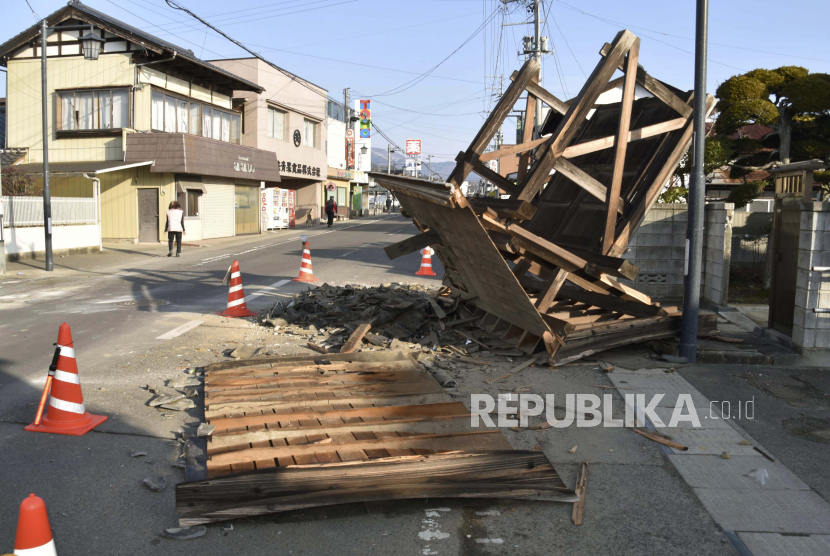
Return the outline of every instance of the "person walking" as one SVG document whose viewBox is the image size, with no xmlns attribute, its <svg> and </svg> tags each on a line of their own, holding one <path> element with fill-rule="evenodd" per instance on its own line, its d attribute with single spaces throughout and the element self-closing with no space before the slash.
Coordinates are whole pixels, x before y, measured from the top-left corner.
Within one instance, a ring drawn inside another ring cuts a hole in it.
<svg viewBox="0 0 830 556">
<path fill-rule="evenodd" d="M 173 243 L 175 239 L 177 249 L 176 252 L 176 257 L 180 257 L 182 241 L 182 236 L 185 231 L 183 217 L 183 211 L 180 205 L 177 201 L 172 201 L 166 214 L 167 217 L 164 231 L 168 233 L 168 245 L 169 251 L 167 256 L 171 257 L 173 253 Z"/>
<path fill-rule="evenodd" d="M 333 223 L 334 216 L 337 210 L 337 204 L 332 195 L 326 203 L 325 207 L 325 211 L 327 215 L 328 221 L 328 227 L 331 228 Z"/>
<path fill-rule="evenodd" d="M 391 213 L 392 201 L 391 196 L 388 196 L 386 200 L 386 205 L 387 213 Z"/>
</svg>

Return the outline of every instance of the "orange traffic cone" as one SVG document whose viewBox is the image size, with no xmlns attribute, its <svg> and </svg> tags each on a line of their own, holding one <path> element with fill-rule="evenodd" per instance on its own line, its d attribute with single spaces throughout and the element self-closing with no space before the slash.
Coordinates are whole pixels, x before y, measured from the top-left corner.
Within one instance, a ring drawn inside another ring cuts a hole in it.
<svg viewBox="0 0 830 556">
<path fill-rule="evenodd" d="M 106 416 L 93 415 L 85 411 L 70 327 L 64 322 L 60 327 L 53 363 L 50 367 L 37 415 L 34 423 L 24 428 L 28 431 L 82 436 L 108 419 Z M 46 416 L 41 419 L 48 395 L 49 410 Z"/>
<path fill-rule="evenodd" d="M 234 260 L 231 268 L 230 283 L 227 306 L 225 310 L 217 314 L 233 318 L 251 316 L 256 316 L 257 313 L 249 311 L 246 304 L 242 283 L 240 270 L 238 261 Z"/>
<path fill-rule="evenodd" d="M 312 283 L 319 280 L 313 276 L 312 263 L 309 243 L 306 239 L 303 242 L 303 252 L 300 271 L 298 277 L 294 278 L 293 281 Z"/>
<path fill-rule="evenodd" d="M 432 251 L 431 247 L 426 247 L 421 251 L 422 255 L 422 260 L 420 268 L 416 273 L 416 275 L 425 276 L 436 276 L 432 269 L 431 257 Z"/>
<path fill-rule="evenodd" d="M 55 545 L 44 500 L 32 493 L 21 503 L 17 529 L 14 548 L 14 555 L 37 556 L 57 556 Z"/>
</svg>

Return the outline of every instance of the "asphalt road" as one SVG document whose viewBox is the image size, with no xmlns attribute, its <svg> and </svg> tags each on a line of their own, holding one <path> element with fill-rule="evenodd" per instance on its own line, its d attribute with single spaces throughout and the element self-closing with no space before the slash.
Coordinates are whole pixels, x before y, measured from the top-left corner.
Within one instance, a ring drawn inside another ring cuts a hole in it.
<svg viewBox="0 0 830 556">
<path fill-rule="evenodd" d="M 438 278 L 417 277 L 418 253 L 390 262 L 381 248 L 416 233 L 413 225 L 398 215 L 341 223 L 332 230 L 321 227 L 218 242 L 207 248 L 186 248 L 181 258 L 166 258 L 166 245 L 147 249 L 120 248 L 119 264 L 107 266 L 94 256 L 60 259 L 61 266 L 79 269 L 31 280 L 31 272 L 0 282 L 0 449 L 4 467 L 0 479 L 0 552 L 11 551 L 19 502 L 31 491 L 46 499 L 59 554 L 181 554 L 205 556 L 235 554 L 399 554 L 403 555 L 496 554 L 734 554 L 726 539 L 657 446 L 628 430 L 597 427 L 504 432 L 515 449 L 542 448 L 571 487 L 581 460 L 591 460 L 584 525 L 575 528 L 570 521 L 571 505 L 509 501 L 420 501 L 347 505 L 238 520 L 228 532 L 219 525 L 209 527 L 206 537 L 185 542 L 160 538 L 161 530 L 175 525 L 173 484 L 184 480 L 181 471 L 171 467 L 181 450 L 175 434 L 179 427 L 198 423 L 194 413 L 165 415 L 145 405 L 151 396 L 139 387 L 160 382 L 187 367 L 215 361 L 224 346 L 275 341 L 272 332 L 240 320 L 225 321 L 212 315 L 225 306 L 228 288 L 220 283 L 232 259 L 239 260 L 249 307 L 257 311 L 308 286 L 288 281 L 299 273 L 301 233 L 309 233 L 315 276 L 331 284 L 405 282 L 440 285 L 440 262 L 433 260 Z M 87 409 L 110 419 L 82 438 L 23 432 L 33 418 L 61 321 L 71 324 Z M 472 370 L 459 377 L 459 393 L 529 390 L 537 394 L 596 391 L 588 386 L 609 383 L 596 365 L 554 369 L 535 367 L 499 383 L 486 386 L 484 370 Z M 167 477 L 166 491 L 153 494 L 140 481 L 151 474 Z M 169 341 L 156 338 L 198 319 L 205 323 Z M 130 458 L 134 451 L 148 452 L 145 457 Z"/>
</svg>

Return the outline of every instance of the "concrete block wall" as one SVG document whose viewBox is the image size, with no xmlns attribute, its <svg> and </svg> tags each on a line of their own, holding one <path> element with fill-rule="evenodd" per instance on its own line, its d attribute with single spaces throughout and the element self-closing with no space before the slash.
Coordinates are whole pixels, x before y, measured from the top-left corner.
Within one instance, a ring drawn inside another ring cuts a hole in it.
<svg viewBox="0 0 830 556">
<path fill-rule="evenodd" d="M 674 204 L 655 204 L 645 217 L 641 225 L 633 236 L 623 257 L 640 268 L 640 272 L 635 281 L 623 281 L 656 300 L 664 302 L 680 302 L 683 296 L 684 284 L 685 247 L 688 218 L 688 205 L 680 203 Z M 704 263 L 701 294 L 706 302 L 725 305 L 728 301 L 728 281 L 731 246 L 731 225 L 734 205 L 723 203 L 706 204 L 704 231 Z"/>
<path fill-rule="evenodd" d="M 830 313 L 815 312 L 815 309 L 830 309 L 830 270 L 822 270 L 830 267 L 830 203 L 812 202 L 801 203 L 801 218 L 793 332 L 792 339 L 798 350 L 803 354 L 825 354 L 830 358 Z"/>
</svg>

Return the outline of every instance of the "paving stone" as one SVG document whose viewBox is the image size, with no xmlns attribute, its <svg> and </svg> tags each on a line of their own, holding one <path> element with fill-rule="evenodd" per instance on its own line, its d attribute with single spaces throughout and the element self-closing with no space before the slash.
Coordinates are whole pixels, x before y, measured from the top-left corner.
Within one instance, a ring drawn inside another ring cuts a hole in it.
<svg viewBox="0 0 830 556">
<path fill-rule="evenodd" d="M 709 408 L 695 408 L 700 425 L 700 427 L 694 427 L 692 422 L 680 420 L 676 423 L 677 427 L 671 428 L 667 426 L 670 424 L 674 408 L 657 407 L 654 411 L 666 426 L 664 427 L 657 427 L 659 431 L 664 434 L 671 435 L 678 433 L 682 430 L 698 429 L 703 430 L 719 429 L 726 430 L 735 430 L 725 420 L 720 418 L 719 410 L 710 412 Z M 688 408 L 683 408 L 680 415 L 689 415 Z"/>
<path fill-rule="evenodd" d="M 724 460 L 716 455 L 669 455 L 669 459 L 675 466 L 687 484 L 695 488 L 725 489 L 800 490 L 809 490 L 808 486 L 782 464 L 771 462 L 757 453 L 753 456 L 734 456 L 729 460 Z M 761 485 L 756 478 L 746 476 L 755 469 L 766 469 L 769 474 L 765 485 Z"/>
<path fill-rule="evenodd" d="M 670 435 L 674 441 L 688 447 L 687 452 L 670 448 L 673 453 L 690 455 L 699 454 L 720 456 L 725 450 L 732 456 L 742 455 L 747 456 L 759 455 L 751 445 L 740 445 L 743 438 L 740 433 L 731 428 L 727 429 L 669 429 L 674 432 Z M 662 432 L 668 429 L 658 429 Z"/>
<path fill-rule="evenodd" d="M 714 520 L 725 530 L 745 532 L 771 532 L 817 534 L 830 534 L 830 505 L 815 492 L 802 490 L 767 490 L 760 488 L 742 490 L 695 488 L 694 491 Z M 788 554 L 786 551 L 777 554 Z M 728 463 L 732 460 L 722 460 Z"/>
<path fill-rule="evenodd" d="M 830 554 L 830 536 L 826 535 L 794 536 L 775 533 L 739 533 L 738 535 L 754 556 L 825 556 Z"/>
<path fill-rule="evenodd" d="M 679 394 L 687 394 L 691 396 L 692 402 L 696 408 L 708 408 L 709 400 L 689 383 L 684 379 L 675 373 L 658 375 L 619 374 L 615 372 L 606 374 L 613 385 L 624 389 L 618 390 L 621 396 L 632 394 L 645 394 L 647 405 L 655 395 L 664 394 L 656 406 L 674 408 L 677 404 Z"/>
</svg>

